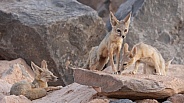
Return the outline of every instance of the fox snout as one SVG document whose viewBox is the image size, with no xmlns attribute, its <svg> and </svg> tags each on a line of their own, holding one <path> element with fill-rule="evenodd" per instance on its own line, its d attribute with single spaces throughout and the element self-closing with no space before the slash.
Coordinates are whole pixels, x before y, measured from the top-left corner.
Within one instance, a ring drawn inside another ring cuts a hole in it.
<svg viewBox="0 0 184 103">
<path fill-rule="evenodd" d="M 126 36 L 124 35 L 122 35 L 123 40 Z"/>
<path fill-rule="evenodd" d="M 50 79 L 50 81 L 53 81 L 54 82 L 58 80 L 58 79 L 59 78 L 54 75 L 52 75 Z"/>
<path fill-rule="evenodd" d="M 53 80 L 54 82 L 58 80 L 58 77 L 56 76 L 52 76 L 51 80 L 52 78 L 52 82 Z"/>
</svg>

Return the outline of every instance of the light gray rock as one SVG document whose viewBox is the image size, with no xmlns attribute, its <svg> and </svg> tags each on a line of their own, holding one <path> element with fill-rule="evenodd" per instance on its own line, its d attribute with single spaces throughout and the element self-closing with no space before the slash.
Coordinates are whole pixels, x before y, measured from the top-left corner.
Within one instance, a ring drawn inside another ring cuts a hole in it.
<svg viewBox="0 0 184 103">
<path fill-rule="evenodd" d="M 22 58 L 26 60 L 26 62 L 30 64 L 30 60 L 38 64 L 44 59 L 48 62 L 48 67 L 53 73 L 59 77 L 59 82 L 51 85 L 65 85 L 69 84 L 73 82 L 72 70 L 68 69 L 65 69 L 65 65 L 68 60 L 71 65 L 82 66 L 87 57 L 87 53 L 92 48 L 90 47 L 98 45 L 103 38 L 105 33 L 105 27 L 102 19 L 98 17 L 98 13 L 91 8 L 79 3 L 75 0 L 11 0 L 4 0 L 4 2 L 0 2 L 0 57 L 8 60 L 18 58 Z"/>
<path fill-rule="evenodd" d="M 121 99 L 116 101 L 112 101 L 109 103 L 136 103 L 128 99 Z"/>
<path fill-rule="evenodd" d="M 184 1 L 182 0 L 145 0 L 143 6 L 137 14 L 132 20 L 129 33 L 127 35 L 126 41 L 130 46 L 131 47 L 135 44 L 142 41 L 157 48 L 159 50 L 166 61 L 174 57 L 175 57 L 172 63 L 183 64 L 184 62 L 184 53 L 183 55 L 184 49 L 184 23 L 183 19 L 184 15 Z"/>
</svg>

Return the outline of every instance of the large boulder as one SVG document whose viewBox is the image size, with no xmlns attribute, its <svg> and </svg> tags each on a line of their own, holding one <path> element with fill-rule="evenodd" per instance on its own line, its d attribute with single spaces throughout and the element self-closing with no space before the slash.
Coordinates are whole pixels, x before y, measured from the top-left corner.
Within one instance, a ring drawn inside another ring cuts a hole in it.
<svg viewBox="0 0 184 103">
<path fill-rule="evenodd" d="M 89 6 L 95 10 L 97 11 L 99 16 L 102 17 L 105 22 L 108 20 L 109 16 L 109 11 L 113 12 L 114 13 L 118 10 L 119 6 L 126 1 L 128 0 L 76 0 L 84 4 Z"/>
<path fill-rule="evenodd" d="M 48 67 L 55 75 L 59 77 L 59 82 L 56 84 L 53 83 L 52 85 L 65 85 L 69 84 L 73 82 L 72 70 L 68 69 L 65 69 L 65 64 L 69 61 L 71 65 L 82 66 L 87 57 L 87 53 L 92 48 L 90 47 L 98 45 L 103 38 L 105 33 L 105 27 L 102 19 L 98 17 L 97 12 L 90 8 L 74 0 L 61 0 L 63 1 L 55 0 L 8 0 L 4 0 L 4 2 L 0 2 L 0 57 L 8 60 L 17 58 L 21 58 L 25 59 L 28 64 L 32 61 L 39 65 L 44 58 L 48 63 Z"/>
<path fill-rule="evenodd" d="M 150 98 L 155 99 L 163 99 L 171 96 L 178 93 L 183 93 L 184 91 L 184 82 L 183 78 L 184 74 L 184 66 L 173 65 L 172 68 L 169 68 L 168 76 L 151 75 L 143 74 L 139 74 L 139 73 L 134 75 L 126 73 L 123 73 L 123 75 L 115 75 L 99 71 L 93 71 L 77 68 L 74 69 L 74 78 L 75 82 L 79 83 L 79 84 L 91 86 L 96 87 L 100 87 L 102 91 L 99 91 L 99 94 L 105 96 L 116 98 L 123 98 L 134 99 L 138 100 Z"/>
<path fill-rule="evenodd" d="M 182 0 L 138 0 L 136 1 L 139 2 L 143 1 L 142 4 L 145 4 L 139 8 L 135 8 L 139 6 L 139 3 L 135 3 L 132 2 L 137 0 L 129 0 L 128 2 L 133 3 L 133 7 L 131 4 L 124 5 L 127 3 L 122 4 L 119 9 L 116 13 L 117 18 L 122 20 L 127 14 L 128 11 L 132 11 L 133 15 L 132 21 L 130 27 L 129 33 L 127 35 L 126 41 L 130 46 L 131 47 L 137 43 L 141 42 L 141 41 L 146 43 L 155 47 L 160 51 L 164 58 L 164 59 L 168 60 L 174 57 L 173 63 L 182 64 L 184 64 L 184 53 L 183 55 L 184 49 L 184 20 L 184 1 Z M 134 14 L 134 11 L 138 11 L 136 10 L 140 11 L 136 13 L 137 15 Z M 110 26 L 108 22 L 107 25 L 110 31 Z"/>
</svg>

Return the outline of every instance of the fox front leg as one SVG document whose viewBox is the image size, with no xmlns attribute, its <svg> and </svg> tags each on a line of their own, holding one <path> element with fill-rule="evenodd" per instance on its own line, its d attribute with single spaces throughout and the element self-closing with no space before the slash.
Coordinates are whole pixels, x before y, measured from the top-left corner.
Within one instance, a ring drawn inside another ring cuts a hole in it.
<svg viewBox="0 0 184 103">
<path fill-rule="evenodd" d="M 116 57 L 117 67 L 117 73 L 120 74 L 121 73 L 120 68 L 120 52 L 121 48 L 120 50 L 121 46 L 120 49 L 119 47 L 116 53 Z"/>
<path fill-rule="evenodd" d="M 113 46 L 110 46 L 109 51 L 109 56 L 111 67 L 112 65 L 113 74 L 117 74 L 118 73 L 116 68 L 115 67 L 113 57 Z"/>
</svg>

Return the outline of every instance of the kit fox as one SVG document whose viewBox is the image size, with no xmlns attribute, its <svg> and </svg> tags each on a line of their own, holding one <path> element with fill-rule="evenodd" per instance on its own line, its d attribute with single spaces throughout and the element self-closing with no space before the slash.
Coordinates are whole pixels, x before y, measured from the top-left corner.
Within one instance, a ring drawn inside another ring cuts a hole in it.
<svg viewBox="0 0 184 103">
<path fill-rule="evenodd" d="M 117 74 L 119 70 L 120 58 L 120 51 L 122 46 L 123 40 L 123 38 L 125 38 L 127 33 L 128 33 L 129 26 L 130 22 L 131 14 L 130 12 L 124 19 L 120 21 L 114 16 L 112 12 L 110 12 L 110 21 L 112 28 L 112 29 L 105 37 L 101 42 L 99 45 L 100 46 L 93 47 L 89 53 L 89 56 L 87 62 L 83 68 L 89 68 L 91 70 L 102 70 L 105 65 L 109 60 L 110 58 L 110 63 L 112 67 L 114 74 Z M 115 54 L 116 56 L 117 69 L 116 66 L 115 68 L 113 57 Z"/>
<path fill-rule="evenodd" d="M 46 61 L 44 59 L 41 63 L 41 68 L 36 65 L 32 62 L 31 61 L 31 66 L 35 74 L 35 78 L 33 82 L 32 83 L 25 81 L 21 81 L 14 84 L 13 85 L 11 88 L 10 93 L 12 95 L 23 95 L 27 97 L 28 99 L 32 100 L 40 98 L 46 95 L 47 93 L 47 91 L 56 90 L 61 89 L 61 87 L 49 87 L 47 83 L 47 82 L 52 81 L 57 81 L 57 77 L 53 75 L 53 73 L 52 72 L 48 70 Z"/>
<path fill-rule="evenodd" d="M 126 69 L 127 68 L 131 65 L 135 63 L 135 67 L 133 71 L 130 73 L 135 74 L 137 71 L 140 63 L 144 63 L 145 64 L 144 69 L 147 69 L 147 67 L 150 67 L 155 69 L 156 71 L 154 72 L 158 75 L 166 75 L 166 72 L 169 66 L 173 59 L 169 60 L 166 64 L 161 54 L 157 49 L 151 46 L 141 42 L 142 43 L 139 43 L 133 46 L 132 50 L 130 51 L 128 50 L 128 46 L 129 47 L 127 43 L 124 44 L 123 51 L 123 57 L 122 55 L 123 60 L 122 60 L 124 68 Z"/>
</svg>

